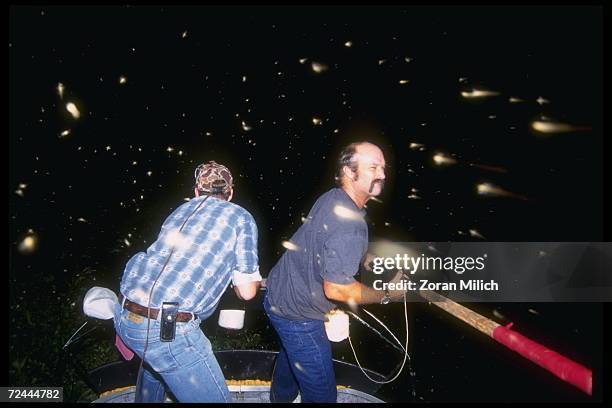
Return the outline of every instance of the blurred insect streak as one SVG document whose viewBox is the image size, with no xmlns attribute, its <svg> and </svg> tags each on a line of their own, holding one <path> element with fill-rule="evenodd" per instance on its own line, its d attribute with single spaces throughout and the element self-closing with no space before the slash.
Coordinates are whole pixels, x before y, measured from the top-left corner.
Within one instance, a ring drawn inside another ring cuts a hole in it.
<svg viewBox="0 0 612 408">
<path fill-rule="evenodd" d="M 469 229 L 469 233 L 472 237 L 476 237 L 482 239 L 487 239 L 482 235 L 475 229 Z"/>
<path fill-rule="evenodd" d="M 494 96 L 496 96 L 500 94 L 498 92 L 483 90 L 474 89 L 470 91 L 463 91 L 461 92 L 461 96 L 467 99 L 482 98 Z"/>
<path fill-rule="evenodd" d="M 318 62 L 314 62 L 314 60 L 311 64 L 311 67 L 314 72 L 318 74 L 319 73 L 321 73 L 327 70 L 328 68 L 328 66 L 324 64 Z"/>
<path fill-rule="evenodd" d="M 29 230 L 28 233 L 23 240 L 19 243 L 18 248 L 19 251 L 24 254 L 29 254 L 33 252 L 37 249 L 38 243 L 38 239 L 35 233 L 31 230 Z"/>
<path fill-rule="evenodd" d="M 436 165 L 441 166 L 445 166 L 455 164 L 458 162 L 454 159 L 441 153 L 438 153 L 433 156 L 433 160 Z"/>
<path fill-rule="evenodd" d="M 24 196 L 24 191 L 27 187 L 27 184 L 23 183 L 20 183 L 17 190 L 15 191 L 15 195 L 16 194 L 22 197 Z"/>
<path fill-rule="evenodd" d="M 469 166 L 474 167 L 485 170 L 490 171 L 502 173 L 506 173 L 507 169 L 501 167 L 472 163 L 470 163 Z"/>
<path fill-rule="evenodd" d="M 64 86 L 60 81 L 57 86 L 57 91 L 60 98 L 61 99 L 63 99 L 64 91 Z"/>
<path fill-rule="evenodd" d="M 573 132 L 580 131 L 587 131 L 592 129 L 590 127 L 580 126 L 575 126 L 570 124 L 557 122 L 547 121 L 533 121 L 531 125 L 532 129 L 540 133 L 548 134 L 561 133 Z"/>
<path fill-rule="evenodd" d="M 242 128 L 245 131 L 249 131 L 253 128 L 244 121 L 241 122 Z"/>
<path fill-rule="evenodd" d="M 333 210 L 335 214 L 339 217 L 343 219 L 354 220 L 359 220 L 363 219 L 362 215 L 361 214 L 357 212 L 340 205 L 336 205 Z"/>
<path fill-rule="evenodd" d="M 505 320 L 506 318 L 505 316 L 496 309 L 494 309 L 492 313 L 493 313 L 493 315 L 499 319 Z"/>
<path fill-rule="evenodd" d="M 186 236 L 181 233 L 178 229 L 174 229 L 167 234 L 164 241 L 168 246 L 173 247 L 179 250 L 185 251 L 189 249 L 192 243 L 190 239 Z"/>
<path fill-rule="evenodd" d="M 288 250 L 293 251 L 299 251 L 300 247 L 293 243 L 289 241 L 283 241 L 282 244 L 282 246 Z"/>
<path fill-rule="evenodd" d="M 481 195 L 490 196 L 496 196 L 516 198 L 522 200 L 527 201 L 528 199 L 527 197 L 510 192 L 489 183 L 479 183 L 476 187 L 477 193 Z"/>
<path fill-rule="evenodd" d="M 425 150 L 425 146 L 423 144 L 417 143 L 410 143 L 409 148 L 413 150 L 418 150 L 422 151 Z"/>
<path fill-rule="evenodd" d="M 73 102 L 68 102 L 66 105 L 66 110 L 71 114 L 74 119 L 78 119 L 80 116 L 80 112 L 77 107 Z"/>
</svg>

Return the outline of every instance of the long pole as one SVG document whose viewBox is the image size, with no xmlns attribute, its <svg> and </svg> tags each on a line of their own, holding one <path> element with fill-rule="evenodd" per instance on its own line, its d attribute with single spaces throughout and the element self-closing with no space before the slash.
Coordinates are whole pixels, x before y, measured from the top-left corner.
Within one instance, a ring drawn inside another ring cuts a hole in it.
<svg viewBox="0 0 612 408">
<path fill-rule="evenodd" d="M 588 368 L 530 339 L 511 329 L 512 323 L 506 326 L 501 325 L 435 292 L 420 290 L 420 295 L 431 303 L 473 327 L 526 358 L 544 368 L 564 381 L 573 385 L 589 395 L 592 395 L 592 371 Z"/>
</svg>

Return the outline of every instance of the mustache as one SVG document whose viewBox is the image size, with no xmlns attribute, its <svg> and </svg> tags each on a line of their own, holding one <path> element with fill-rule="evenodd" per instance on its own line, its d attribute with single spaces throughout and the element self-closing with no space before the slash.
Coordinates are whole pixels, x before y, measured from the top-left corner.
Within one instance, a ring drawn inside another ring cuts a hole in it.
<svg viewBox="0 0 612 408">
<path fill-rule="evenodd" d="M 383 179 L 377 179 L 372 181 L 371 186 L 369 190 L 369 193 L 372 193 L 374 187 L 376 183 L 379 183 L 382 191 L 383 187 L 384 189 L 385 180 Z"/>
</svg>

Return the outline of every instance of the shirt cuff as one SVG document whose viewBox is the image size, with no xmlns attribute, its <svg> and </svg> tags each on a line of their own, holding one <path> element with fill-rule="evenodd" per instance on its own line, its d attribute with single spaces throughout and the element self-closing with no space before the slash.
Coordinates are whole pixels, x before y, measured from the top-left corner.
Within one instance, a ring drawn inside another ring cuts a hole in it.
<svg viewBox="0 0 612 408">
<path fill-rule="evenodd" d="M 233 271 L 232 276 L 232 282 L 234 286 L 239 286 L 254 282 L 261 281 L 262 277 L 259 272 L 258 267 L 255 272 L 249 273 L 244 273 L 237 271 Z"/>
</svg>

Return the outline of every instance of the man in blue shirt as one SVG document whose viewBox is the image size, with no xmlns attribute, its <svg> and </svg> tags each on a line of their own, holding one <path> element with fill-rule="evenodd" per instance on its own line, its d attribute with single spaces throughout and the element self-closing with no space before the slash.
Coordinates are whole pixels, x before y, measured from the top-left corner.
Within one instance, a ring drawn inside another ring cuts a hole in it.
<svg viewBox="0 0 612 408">
<path fill-rule="evenodd" d="M 250 213 L 241 207 L 230 202 L 233 195 L 233 177 L 226 167 L 212 161 L 198 166 L 195 173 L 195 198 L 181 205 L 164 221 L 157 239 L 146 251 L 136 254 L 128 261 L 120 285 L 120 304 L 115 313 L 115 329 L 125 344 L 145 361 L 139 373 L 136 402 L 163 402 L 165 391 L 170 391 L 179 402 L 230 402 L 230 396 L 223 374 L 215 358 L 209 341 L 200 329 L 200 323 L 214 312 L 222 295 L 231 281 L 239 298 L 249 300 L 256 295 L 261 279 L 258 264 L 256 223 Z M 175 339 L 169 342 L 160 340 L 160 309 L 165 302 L 177 302 L 179 311 L 176 318 Z"/>
<path fill-rule="evenodd" d="M 303 224 L 290 239 L 290 250 L 286 251 L 271 271 L 266 283 L 267 293 L 264 303 L 264 308 L 280 339 L 280 349 L 274 369 L 270 398 L 272 402 L 291 402 L 296 398 L 299 390 L 302 402 L 336 402 L 337 395 L 331 352 L 331 347 L 324 328 L 325 315 L 336 307 L 332 300 L 354 304 L 379 303 L 390 298 L 390 294 L 372 289 L 353 279 L 368 247 L 368 229 L 364 219 L 366 202 L 382 192 L 385 179 L 385 158 L 379 147 L 367 142 L 352 143 L 344 148 L 337 163 L 336 182 L 339 188 L 333 188 L 318 198 Z"/>
</svg>

